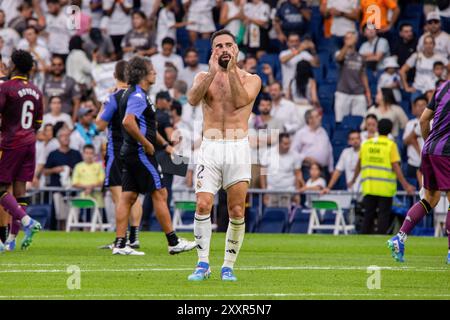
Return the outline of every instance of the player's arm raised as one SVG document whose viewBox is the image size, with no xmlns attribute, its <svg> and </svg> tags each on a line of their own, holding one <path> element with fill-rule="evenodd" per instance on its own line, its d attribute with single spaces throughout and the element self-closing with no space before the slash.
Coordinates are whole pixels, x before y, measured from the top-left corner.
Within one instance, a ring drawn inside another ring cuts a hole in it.
<svg viewBox="0 0 450 320">
<path fill-rule="evenodd" d="M 229 80 L 231 91 L 231 95 L 234 99 L 234 104 L 236 108 L 241 108 L 247 106 L 255 100 L 261 89 L 261 79 L 256 75 L 251 75 L 242 83 L 240 79 L 236 63 L 237 63 L 237 57 L 239 50 L 235 44 L 232 49 L 232 56 L 228 64 L 227 68 Z"/>
<path fill-rule="evenodd" d="M 213 50 L 212 54 L 209 61 L 209 68 L 208 72 L 202 72 L 198 73 L 194 79 L 194 83 L 187 96 L 189 104 L 193 106 L 198 106 L 200 102 L 204 99 L 208 89 L 213 81 L 215 76 L 218 71 L 219 66 L 218 63 L 218 54 L 216 50 Z"/>
</svg>

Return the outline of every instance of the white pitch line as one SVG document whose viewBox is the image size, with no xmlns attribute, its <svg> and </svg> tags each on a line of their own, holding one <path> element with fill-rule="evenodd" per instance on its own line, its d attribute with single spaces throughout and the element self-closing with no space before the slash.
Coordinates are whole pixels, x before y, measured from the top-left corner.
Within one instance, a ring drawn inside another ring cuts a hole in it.
<svg viewBox="0 0 450 320">
<path fill-rule="evenodd" d="M 365 271 L 370 266 L 273 266 L 259 267 L 256 266 L 252 267 L 237 267 L 236 270 L 249 271 L 295 270 L 306 271 L 314 270 L 335 271 Z M 158 268 L 126 268 L 120 269 L 116 268 L 112 269 L 81 269 L 81 272 L 109 272 L 113 273 L 128 272 L 168 272 L 187 271 L 191 271 L 193 267 L 168 268 L 160 267 Z M 450 268 L 418 267 L 402 267 L 378 266 L 379 270 L 396 271 L 429 272 L 450 272 Z M 67 273 L 67 269 L 8 269 L 6 270 L 0 270 L 0 273 Z M 71 264 L 67 264 L 68 267 Z"/>
<path fill-rule="evenodd" d="M 347 294 L 339 293 L 329 293 L 325 292 L 321 293 L 307 292 L 301 293 L 252 293 L 230 294 L 81 294 L 59 295 L 24 295 L 0 296 L 0 299 L 35 299 L 39 298 L 44 299 L 71 298 L 115 298 L 124 297 L 147 298 L 211 298 L 228 297 L 232 298 L 261 297 L 342 297 L 381 297 L 386 299 L 388 297 L 413 298 L 450 298 L 450 294 L 400 294 L 378 293 L 380 294 L 372 293 L 351 293 Z"/>
</svg>

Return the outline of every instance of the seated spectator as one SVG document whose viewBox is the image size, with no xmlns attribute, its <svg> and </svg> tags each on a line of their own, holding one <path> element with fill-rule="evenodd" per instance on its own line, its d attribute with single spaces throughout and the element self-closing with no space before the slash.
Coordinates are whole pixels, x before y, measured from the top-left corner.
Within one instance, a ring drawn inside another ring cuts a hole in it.
<svg viewBox="0 0 450 320">
<path fill-rule="evenodd" d="M 102 33 L 102 31 L 98 28 L 93 28 L 88 32 L 90 33 L 82 36 L 84 45 L 84 49 L 89 58 L 89 59 L 93 59 L 94 54 L 98 63 L 103 63 L 112 61 L 116 60 L 115 48 L 110 36 Z"/>
<path fill-rule="evenodd" d="M 244 44 L 247 53 L 255 55 L 259 58 L 265 52 L 269 45 L 270 16 L 270 6 L 262 0 L 252 0 L 244 5 L 244 23 L 246 27 L 246 31 L 243 44 Z"/>
<path fill-rule="evenodd" d="M 147 18 L 144 12 L 140 11 L 134 11 L 132 14 L 132 29 L 127 33 L 123 39 L 121 44 L 123 53 L 124 52 L 125 54 L 123 59 L 128 60 L 134 55 L 138 55 L 143 57 L 147 56 L 151 56 L 157 52 L 155 41 L 156 36 L 153 30 L 149 29 L 148 24 Z"/>
<path fill-rule="evenodd" d="M 275 82 L 269 85 L 269 93 L 272 100 L 271 116 L 276 119 L 283 124 L 284 129 L 283 130 L 289 134 L 293 134 L 305 125 L 304 121 L 304 117 L 297 116 L 297 114 L 300 114 L 299 108 L 291 101 L 283 97 L 283 93 L 281 84 L 279 82 Z"/>
<path fill-rule="evenodd" d="M 403 142 L 407 147 L 407 155 L 408 159 L 407 161 L 408 165 L 405 176 L 409 178 L 417 179 L 420 187 L 422 185 L 422 181 L 420 172 L 421 158 L 421 152 L 424 144 L 424 140 L 422 136 L 420 125 L 420 118 L 428 103 L 427 97 L 422 96 L 417 98 L 414 102 L 412 108 L 412 113 L 415 118 L 408 121 L 405 128 L 403 135 Z"/>
<path fill-rule="evenodd" d="M 426 22 L 427 26 L 427 31 L 419 39 L 417 47 L 417 51 L 419 52 L 424 50 L 424 43 L 425 37 L 429 36 L 429 35 L 433 37 L 435 44 L 434 52 L 447 59 L 450 59 L 450 35 L 445 31 L 441 29 L 441 17 L 437 11 L 432 11 L 427 14 Z"/>
<path fill-rule="evenodd" d="M 54 126 L 56 123 L 60 122 L 64 122 L 70 130 L 73 130 L 73 124 L 72 119 L 68 114 L 64 113 L 62 113 L 62 102 L 60 97 L 58 96 L 53 96 L 48 99 L 49 107 L 48 105 L 49 113 L 44 114 L 42 126 L 49 124 Z"/>
<path fill-rule="evenodd" d="M 179 75 L 179 79 L 185 81 L 189 90 L 192 86 L 194 81 L 195 76 L 200 72 L 204 71 L 208 71 L 208 65 L 199 63 L 198 53 L 197 49 L 191 47 L 186 50 L 184 56 L 185 68 L 178 70 L 180 71 Z"/>
<path fill-rule="evenodd" d="M 423 44 L 423 51 L 417 52 L 411 55 L 406 62 L 400 69 L 400 74 L 403 86 L 405 91 L 411 93 L 411 101 L 413 101 L 419 96 L 423 95 L 430 90 L 434 90 L 435 87 L 433 71 L 434 62 L 440 61 L 447 66 L 448 62 L 447 58 L 435 53 L 435 41 L 433 37 L 429 35 L 424 37 Z M 407 80 L 407 74 L 413 67 L 416 70 L 414 80 L 412 87 Z"/>
<path fill-rule="evenodd" d="M 362 55 L 356 51 L 357 36 L 354 32 L 349 32 L 345 35 L 344 42 L 344 46 L 335 55 L 336 60 L 340 67 L 339 71 L 339 75 L 335 97 L 334 106 L 336 122 L 341 122 L 345 116 L 350 115 L 366 116 L 367 105 L 371 103 L 371 95 L 367 77 L 364 67 L 364 63 Z"/>
<path fill-rule="evenodd" d="M 297 104 L 302 105 L 311 105 L 317 108 L 320 108 L 320 104 L 318 98 L 317 88 L 317 84 L 312 71 L 310 63 L 306 61 L 300 61 L 296 67 L 296 72 L 294 77 L 291 81 L 289 87 L 288 94 L 288 98 Z"/>
<path fill-rule="evenodd" d="M 243 37 L 240 33 L 244 30 L 243 25 L 244 16 L 243 9 L 243 5 L 241 0 L 229 0 L 224 2 L 221 7 L 220 14 L 219 24 L 223 26 L 227 30 L 231 32 L 235 37 L 238 44 Z"/>
<path fill-rule="evenodd" d="M 292 191 L 299 190 L 304 186 L 304 182 L 301 169 L 301 159 L 291 148 L 291 139 L 289 135 L 285 133 L 279 135 L 278 144 L 274 148 L 278 154 L 278 156 L 268 156 L 262 164 L 266 169 L 267 175 L 261 175 L 261 189 Z M 270 195 L 266 202 L 269 206 L 278 207 L 291 207 L 291 194 L 278 194 L 276 195 Z"/>
<path fill-rule="evenodd" d="M 45 43 L 42 42 L 38 37 L 39 34 L 37 29 L 33 26 L 29 26 L 24 29 L 23 35 L 23 39 L 18 43 L 17 48 L 30 52 L 36 61 L 38 65 L 38 72 L 46 72 L 50 66 L 51 60 L 51 55 Z"/>
<path fill-rule="evenodd" d="M 302 0 L 287 0 L 281 4 L 276 13 L 276 17 L 274 22 L 274 26 L 277 34 L 277 38 L 284 44 L 287 40 L 287 36 L 292 33 L 297 33 L 301 38 L 308 31 L 309 23 L 312 14 L 306 2 Z"/>
<path fill-rule="evenodd" d="M 330 32 L 333 45 L 332 53 L 338 50 L 344 45 L 344 38 L 347 32 L 357 32 L 356 27 L 356 23 L 359 19 L 360 15 L 360 8 L 355 0 L 326 0 L 324 5 L 320 7 L 322 16 L 326 19 L 330 18 L 331 20 Z"/>
<path fill-rule="evenodd" d="M 392 89 L 383 88 L 377 92 L 376 100 L 375 105 L 368 109 L 368 113 L 374 114 L 377 118 L 379 122 L 382 119 L 388 119 L 393 123 L 392 134 L 395 139 L 399 134 L 400 129 L 404 129 L 408 120 L 407 116 L 402 108 L 396 104 L 395 98 Z M 364 127 L 364 121 L 361 126 Z"/>
<path fill-rule="evenodd" d="M 298 191 L 300 192 L 317 191 L 321 191 L 326 188 L 326 181 L 325 179 L 321 177 L 321 168 L 317 163 L 313 163 L 315 164 L 312 164 L 309 170 L 309 178 L 306 182 L 306 184 Z"/>
<path fill-rule="evenodd" d="M 121 58 L 122 54 L 122 50 L 121 46 L 122 40 L 127 32 L 131 30 L 132 26 L 130 16 L 133 6 L 133 0 L 123 0 L 119 1 L 115 0 L 102 0 L 102 8 L 104 13 L 103 20 L 101 25 L 108 33 L 110 35 L 118 58 Z"/>
<path fill-rule="evenodd" d="M 94 161 L 96 157 L 94 145 L 85 145 L 83 148 L 83 161 L 77 164 L 74 168 L 72 176 L 72 187 L 82 189 L 81 197 L 89 197 L 94 199 L 99 207 L 103 209 L 104 205 L 103 194 L 101 190 L 95 190 L 102 188 L 103 184 L 104 184 L 105 174 L 102 164 Z"/>
<path fill-rule="evenodd" d="M 178 76 L 178 73 L 177 69 L 173 66 L 167 66 L 164 72 L 164 84 L 162 89 L 169 92 L 170 96 L 173 97 L 174 95 L 174 86 Z"/>
<path fill-rule="evenodd" d="M 32 184 L 33 188 L 45 187 L 45 179 L 43 176 L 43 170 L 48 158 L 49 154 L 59 148 L 59 144 L 58 140 L 54 138 L 54 134 L 53 125 L 49 123 L 42 125 L 43 129 L 39 131 L 37 135 L 36 148 L 36 168 L 35 173 Z"/>
<path fill-rule="evenodd" d="M 55 187 L 70 187 L 70 180 L 71 172 L 77 163 L 82 162 L 82 157 L 79 151 L 70 148 L 70 130 L 63 128 L 58 131 L 57 137 L 59 144 L 59 148 L 49 154 L 48 158 L 45 164 L 43 172 L 45 176 L 50 178 L 46 186 Z"/>
<path fill-rule="evenodd" d="M 399 36 L 398 41 L 396 41 L 391 51 L 392 55 L 397 56 L 397 61 L 399 66 L 403 66 L 409 57 L 416 51 L 417 43 L 417 38 L 413 30 L 413 26 L 408 23 L 402 23 L 399 28 Z M 413 82 L 414 74 L 411 69 L 407 76 L 408 82 Z"/>
<path fill-rule="evenodd" d="M 378 91 L 382 88 L 388 88 L 392 89 L 396 100 L 397 104 L 402 101 L 402 96 L 400 91 L 401 85 L 401 80 L 400 76 L 398 72 L 399 65 L 397 64 L 396 57 L 392 56 L 394 57 L 389 57 L 385 59 L 385 70 L 380 76 L 378 80 L 377 89 Z"/>
<path fill-rule="evenodd" d="M 51 62 L 50 73 L 46 75 L 44 85 L 44 103 L 46 104 L 46 97 L 59 96 L 62 102 L 62 112 L 66 113 L 72 116 L 72 120 L 75 122 L 77 118 L 77 113 L 80 105 L 81 93 L 79 87 L 74 79 L 66 75 L 64 69 L 65 69 L 64 60 L 58 56 L 53 56 Z"/>
<path fill-rule="evenodd" d="M 173 47 L 175 46 L 176 38 L 176 29 L 181 28 L 187 26 L 190 22 L 176 22 L 175 16 L 175 12 L 176 0 L 162 0 L 163 8 L 159 12 L 158 16 L 157 23 L 156 44 L 159 52 L 163 51 L 164 41 L 165 38 L 169 38 L 173 40 Z"/>
<path fill-rule="evenodd" d="M 306 112 L 305 117 L 307 125 L 296 133 L 293 139 L 292 146 L 292 150 L 298 153 L 302 162 L 302 172 L 305 179 L 309 179 L 309 170 L 313 163 L 319 164 L 323 169 L 323 173 L 325 177 L 329 177 L 329 173 L 333 171 L 333 153 L 332 146 L 327 133 L 322 126 L 322 117 L 318 110 L 314 109 Z"/>
<path fill-rule="evenodd" d="M 163 89 L 164 81 L 164 74 L 167 64 L 167 63 L 171 63 L 178 70 L 183 70 L 183 59 L 177 54 L 173 53 L 175 45 L 175 41 L 171 38 L 166 37 L 162 41 L 162 51 L 154 55 L 150 58 L 156 73 L 156 81 L 154 86 L 153 84 L 151 91 L 155 94 Z"/>
<path fill-rule="evenodd" d="M 377 36 L 377 30 L 366 25 L 363 25 L 363 33 L 367 40 L 360 46 L 359 52 L 363 57 L 367 67 L 368 71 L 376 72 L 384 69 L 384 59 L 390 55 L 390 50 L 388 41 L 384 38 Z"/>
<path fill-rule="evenodd" d="M 100 154 L 101 145 L 101 141 L 98 137 L 98 132 L 95 125 L 95 115 L 91 109 L 84 108 L 80 108 L 78 115 L 78 121 L 75 125 L 75 129 L 71 135 L 71 141 L 70 145 L 71 149 L 77 150 L 81 153 L 85 145 L 93 145 L 96 152 L 96 156 Z"/>
<path fill-rule="evenodd" d="M 333 173 L 327 187 L 323 191 L 323 193 L 328 193 L 335 185 L 338 181 L 343 172 L 345 174 L 345 178 L 347 185 L 350 183 L 354 175 L 356 167 L 358 163 L 359 159 L 359 153 L 361 145 L 361 139 L 360 132 L 354 130 L 349 132 L 348 137 L 348 144 L 350 147 L 344 149 L 340 156 L 334 172 Z M 360 175 L 358 178 L 352 188 L 347 188 L 348 192 L 356 193 L 361 190 L 360 185 Z"/>
<path fill-rule="evenodd" d="M 267 94 L 263 94 L 259 101 L 258 109 L 260 114 L 250 119 L 249 124 L 249 129 L 253 131 L 249 138 L 252 154 L 252 175 L 251 188 L 260 188 L 261 158 L 264 158 L 268 149 L 277 143 L 279 134 L 283 129 L 283 124 L 271 115 L 272 103 L 271 97 Z"/>
<path fill-rule="evenodd" d="M 305 60 L 309 62 L 312 66 L 317 67 L 321 64 L 318 57 L 315 53 L 315 47 L 314 43 L 310 40 L 304 40 L 302 43 L 298 34 L 293 33 L 288 35 L 287 42 L 288 49 L 281 51 L 279 55 L 279 59 L 281 64 L 282 74 L 282 83 L 284 88 L 288 90 L 290 82 L 294 78 L 295 74 L 295 68 L 299 62 Z"/>
<path fill-rule="evenodd" d="M 67 76 L 73 78 L 80 87 L 80 91 L 86 95 L 89 90 L 91 90 L 93 84 L 93 80 L 92 73 L 93 65 L 86 54 L 83 49 L 83 42 L 81 36 L 75 36 L 70 39 L 69 48 L 70 52 L 68 57 L 66 63 Z"/>
<path fill-rule="evenodd" d="M 6 27 L 6 18 L 4 10 L 0 10 L 0 36 L 3 40 L 3 45 L 0 52 L 2 59 L 5 64 L 9 65 L 9 61 L 14 48 L 16 48 L 21 38 L 18 32 L 12 28 Z"/>
<path fill-rule="evenodd" d="M 187 11 L 187 20 L 189 23 L 186 27 L 189 33 L 189 37 L 191 45 L 194 45 L 197 39 L 199 33 L 203 39 L 209 39 L 210 35 L 216 30 L 214 21 L 213 16 L 213 9 L 215 2 L 208 0 L 183 0 L 182 2 L 185 7 Z"/>
</svg>

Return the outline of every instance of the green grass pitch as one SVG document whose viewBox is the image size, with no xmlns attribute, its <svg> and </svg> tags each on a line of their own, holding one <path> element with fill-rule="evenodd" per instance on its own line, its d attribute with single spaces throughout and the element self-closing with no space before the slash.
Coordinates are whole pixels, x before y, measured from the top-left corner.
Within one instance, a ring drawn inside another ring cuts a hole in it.
<svg viewBox="0 0 450 320">
<path fill-rule="evenodd" d="M 450 299 L 450 265 L 445 264 L 447 252 L 447 238 L 410 237 L 407 243 L 406 262 L 402 264 L 394 262 L 386 245 L 387 236 L 277 235 L 247 234 L 235 269 L 238 279 L 237 283 L 225 283 L 220 280 L 220 268 L 223 260 L 224 234 L 213 234 L 211 254 L 212 277 L 206 281 L 193 283 L 187 281 L 187 276 L 192 272 L 196 262 L 196 251 L 173 256 L 168 255 L 166 241 L 163 233 L 140 233 L 142 250 L 146 252 L 145 257 L 121 256 L 112 256 L 110 251 L 96 248 L 113 240 L 114 235 L 110 233 L 81 233 L 43 232 L 36 236 L 33 244 L 27 252 L 7 252 L 0 255 L 0 299 L 223 299 Z M 66 282 L 73 283 L 67 270 L 70 265 L 80 267 L 80 290 L 69 290 Z M 367 289 L 368 278 L 375 275 L 367 271 L 368 266 L 380 266 L 380 289 Z M 189 233 L 182 236 L 193 238 Z"/>
</svg>

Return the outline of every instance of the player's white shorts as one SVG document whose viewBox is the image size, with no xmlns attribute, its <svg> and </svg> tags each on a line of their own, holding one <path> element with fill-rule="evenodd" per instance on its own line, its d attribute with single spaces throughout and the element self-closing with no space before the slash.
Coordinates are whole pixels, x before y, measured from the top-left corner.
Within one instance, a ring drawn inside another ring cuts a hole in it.
<svg viewBox="0 0 450 320">
<path fill-rule="evenodd" d="M 213 19 L 212 10 L 206 11 L 200 11 L 188 10 L 188 17 L 187 21 L 195 23 L 193 24 L 186 25 L 186 29 L 190 31 L 194 31 L 200 33 L 211 33 L 216 31 L 215 24 Z"/>
<path fill-rule="evenodd" d="M 243 181 L 250 183 L 251 177 L 251 155 L 248 137 L 244 139 L 234 140 L 223 140 L 219 139 L 211 140 L 204 137 L 197 158 L 197 164 L 194 179 L 195 193 L 204 192 L 215 194 L 223 187 L 226 191 L 230 186 Z"/>
</svg>

